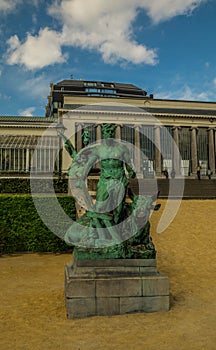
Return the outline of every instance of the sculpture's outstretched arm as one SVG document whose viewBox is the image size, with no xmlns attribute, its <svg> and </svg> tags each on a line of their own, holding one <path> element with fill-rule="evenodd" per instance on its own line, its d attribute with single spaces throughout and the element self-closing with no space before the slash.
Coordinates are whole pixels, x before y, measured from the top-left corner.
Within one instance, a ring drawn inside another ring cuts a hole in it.
<svg viewBox="0 0 216 350">
<path fill-rule="evenodd" d="M 66 140 L 64 145 L 66 150 L 69 154 L 71 157 L 72 158 L 74 159 L 77 154 L 77 152 L 69 139 Z"/>
<path fill-rule="evenodd" d="M 74 159 L 77 154 L 77 152 L 75 148 L 69 139 L 60 131 L 58 131 L 59 136 L 61 136 L 64 141 L 64 146 L 66 150 L 69 154 L 71 157 L 72 158 Z"/>
</svg>

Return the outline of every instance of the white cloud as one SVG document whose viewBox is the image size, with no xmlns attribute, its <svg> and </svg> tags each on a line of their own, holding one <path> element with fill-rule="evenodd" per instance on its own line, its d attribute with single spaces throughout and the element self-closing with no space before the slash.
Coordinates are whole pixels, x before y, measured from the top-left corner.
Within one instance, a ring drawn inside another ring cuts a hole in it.
<svg viewBox="0 0 216 350">
<path fill-rule="evenodd" d="M 144 63 L 153 65 L 157 63 L 157 55 L 155 49 L 148 48 L 144 45 L 136 42 L 133 35 L 132 24 L 137 15 L 137 1 L 132 2 L 128 0 L 109 1 L 103 0 L 94 0 L 86 2 L 85 0 L 71 0 L 67 1 L 63 0 L 60 4 L 56 3 L 49 8 L 49 14 L 59 19 L 63 23 L 62 34 L 63 45 L 78 46 L 82 48 L 95 49 L 101 53 L 103 58 L 106 63 L 115 63 L 119 61 L 123 61 L 132 62 L 136 64 Z"/>
<path fill-rule="evenodd" d="M 216 86 L 216 78 L 214 78 L 213 81 L 214 86 Z"/>
<path fill-rule="evenodd" d="M 103 60 L 107 63 L 119 63 L 131 62 L 135 64 L 143 64 L 155 65 L 158 61 L 157 50 L 154 48 L 148 48 L 145 44 L 141 44 L 136 41 L 133 29 L 133 24 L 139 11 L 146 11 L 149 16 L 155 24 L 181 14 L 189 14 L 202 3 L 209 0 L 132 0 L 93 0 L 89 1 L 85 0 L 55 0 L 48 8 L 48 14 L 56 19 L 61 23 L 62 27 L 60 33 L 47 28 L 41 29 L 37 37 L 29 34 L 24 42 L 20 42 L 17 36 L 11 37 L 8 42 L 9 48 L 7 54 L 9 64 L 22 64 L 28 69 L 39 69 L 51 64 L 64 62 L 66 59 L 61 50 L 62 46 L 71 46 L 96 50 L 101 53 Z"/>
<path fill-rule="evenodd" d="M 210 90 L 204 91 L 198 91 L 194 89 L 193 89 L 187 85 L 183 85 L 180 89 L 176 90 L 172 89 L 171 91 L 165 92 L 165 91 L 161 93 L 159 92 L 154 94 L 155 99 L 163 99 L 180 100 L 199 101 L 210 101 L 215 98 L 215 94 Z"/>
<path fill-rule="evenodd" d="M 209 0 L 159 0 L 161 1 L 155 0 L 141 0 L 137 2 L 139 2 L 141 7 L 147 10 L 148 15 L 149 15 L 154 23 L 158 23 L 174 17 L 178 15 L 187 15 L 192 13 L 194 9 L 195 9 L 200 5 Z"/>
<path fill-rule="evenodd" d="M 45 28 L 40 30 L 38 36 L 33 36 L 30 34 L 27 35 L 27 39 L 24 43 L 20 43 L 17 35 L 12 36 L 8 41 L 9 48 L 7 52 L 8 60 L 7 58 L 7 63 L 11 65 L 16 64 L 20 64 L 31 70 L 32 69 L 37 69 L 49 65 L 56 63 L 60 63 L 65 62 L 66 58 L 61 51 L 60 34 L 47 28 Z"/>
<path fill-rule="evenodd" d="M 46 75 L 42 74 L 42 75 L 25 80 L 25 83 L 21 84 L 19 87 L 19 91 L 29 95 L 29 96 L 40 99 L 44 99 L 44 96 L 48 96 L 49 92 L 49 84 L 51 80 Z"/>
<path fill-rule="evenodd" d="M 19 110 L 19 115 L 22 116 L 33 116 L 33 112 L 35 111 L 35 107 L 31 107 L 27 108 L 23 110 Z"/>
<path fill-rule="evenodd" d="M 22 4 L 24 1 L 24 0 L 0 0 L 0 13 L 7 14 L 10 12 L 12 12 L 18 8 L 18 5 Z M 42 0 L 25 0 L 25 4 L 26 3 L 28 3 L 30 4 L 37 7 L 40 4 L 38 3 Z"/>
<path fill-rule="evenodd" d="M 0 100 L 7 100 L 7 101 L 11 99 L 11 96 L 9 96 L 5 94 L 0 92 Z"/>
<path fill-rule="evenodd" d="M 34 12 L 32 15 L 32 22 L 33 24 L 37 24 L 38 21 L 37 16 Z"/>
<path fill-rule="evenodd" d="M 0 12 L 6 13 L 5 14 L 10 12 L 14 10 L 17 6 L 19 4 L 24 0 L 0 0 Z"/>
</svg>

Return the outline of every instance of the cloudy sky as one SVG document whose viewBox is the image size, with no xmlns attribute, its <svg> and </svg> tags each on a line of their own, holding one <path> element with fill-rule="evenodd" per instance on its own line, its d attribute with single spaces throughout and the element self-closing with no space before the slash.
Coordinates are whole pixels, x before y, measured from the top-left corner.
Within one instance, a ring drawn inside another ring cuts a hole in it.
<svg viewBox="0 0 216 350">
<path fill-rule="evenodd" d="M 216 101 L 216 0 L 47 0 L 0 0 L 0 115 L 25 115 L 44 116 L 50 84 L 69 78 L 72 74 L 75 79 L 109 81 L 132 83 L 146 90 L 148 94 L 153 93 L 155 98 L 182 99 L 208 101 Z"/>
</svg>

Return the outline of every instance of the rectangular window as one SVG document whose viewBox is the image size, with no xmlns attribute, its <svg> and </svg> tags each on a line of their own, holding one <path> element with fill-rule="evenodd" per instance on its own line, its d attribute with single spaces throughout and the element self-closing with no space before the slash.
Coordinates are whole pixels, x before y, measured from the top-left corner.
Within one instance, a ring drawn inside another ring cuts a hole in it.
<svg viewBox="0 0 216 350">
<path fill-rule="evenodd" d="M 97 86 L 97 83 L 95 82 L 84 82 L 84 86 L 92 87 Z"/>
</svg>

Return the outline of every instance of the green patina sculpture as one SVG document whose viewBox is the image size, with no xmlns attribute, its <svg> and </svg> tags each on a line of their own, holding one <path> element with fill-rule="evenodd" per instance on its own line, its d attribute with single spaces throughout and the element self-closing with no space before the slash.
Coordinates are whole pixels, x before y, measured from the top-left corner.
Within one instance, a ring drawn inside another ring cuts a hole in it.
<svg viewBox="0 0 216 350">
<path fill-rule="evenodd" d="M 130 201 L 126 201 L 127 187 L 129 182 L 125 170 L 126 169 L 129 177 L 134 178 L 136 175 L 134 167 L 132 163 L 129 150 L 125 144 L 114 139 L 116 125 L 112 124 L 103 124 L 102 129 L 103 140 L 101 144 L 87 146 L 77 153 L 74 148 L 66 138 L 65 142 L 65 146 L 70 155 L 74 159 L 68 171 L 72 184 L 72 192 L 79 204 L 85 208 L 86 212 L 77 220 L 76 225 L 71 226 L 64 236 L 67 243 L 75 246 L 74 252 L 80 259 L 115 258 L 155 258 L 156 252 L 150 236 L 150 230 L 149 217 L 151 209 L 157 210 L 160 205 L 154 206 L 153 202 L 157 199 L 146 196 L 135 196 L 130 192 Z M 86 179 L 90 170 L 98 161 L 100 162 L 101 172 L 97 188 L 95 204 L 90 196 L 86 187 Z"/>
<path fill-rule="evenodd" d="M 86 146 L 89 144 L 90 138 L 90 134 L 89 130 L 84 130 L 82 134 L 82 141 L 85 147 Z"/>
</svg>

